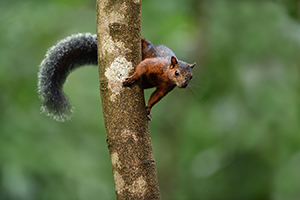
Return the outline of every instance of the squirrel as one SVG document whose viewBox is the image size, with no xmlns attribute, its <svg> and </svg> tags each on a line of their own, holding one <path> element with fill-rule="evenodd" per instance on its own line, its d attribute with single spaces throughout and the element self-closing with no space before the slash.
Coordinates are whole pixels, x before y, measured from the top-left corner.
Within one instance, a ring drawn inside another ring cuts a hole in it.
<svg viewBox="0 0 300 200">
<path fill-rule="evenodd" d="M 84 65 L 98 65 L 97 54 L 97 36 L 89 33 L 79 33 L 68 37 L 60 41 L 48 50 L 44 59 L 41 63 L 38 75 L 38 89 L 39 97 L 42 102 L 41 111 L 56 120 L 63 121 L 70 119 L 70 114 L 72 114 L 74 109 L 69 102 L 63 92 L 62 87 L 68 76 L 73 70 Z M 123 86 L 129 86 L 133 84 L 142 77 L 142 88 L 145 89 L 156 87 L 150 98 L 146 107 L 147 117 L 150 122 L 152 118 L 150 111 L 152 107 L 168 93 L 176 87 L 183 88 L 187 86 L 193 75 L 192 70 L 196 63 L 192 64 L 188 64 L 185 62 L 177 59 L 174 53 L 167 47 L 163 45 L 154 45 L 144 38 L 141 38 L 142 62 L 136 68 L 134 74 L 123 81 Z"/>
</svg>

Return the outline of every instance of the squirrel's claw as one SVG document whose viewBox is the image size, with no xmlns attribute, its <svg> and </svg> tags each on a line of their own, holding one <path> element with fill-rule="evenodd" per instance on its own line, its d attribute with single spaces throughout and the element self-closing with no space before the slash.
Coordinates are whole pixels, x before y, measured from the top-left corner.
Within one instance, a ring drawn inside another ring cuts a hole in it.
<svg viewBox="0 0 300 200">
<path fill-rule="evenodd" d="M 122 82 L 123 86 L 129 86 L 133 84 L 133 82 L 130 77 L 128 78 L 124 78 L 126 79 Z"/>
<path fill-rule="evenodd" d="M 148 116 L 147 114 L 147 119 L 148 121 L 152 121 L 152 115 L 150 113 Z"/>
<path fill-rule="evenodd" d="M 150 108 L 147 106 L 146 105 L 146 109 L 147 117 L 148 121 L 152 121 L 152 116 L 150 112 Z"/>
</svg>

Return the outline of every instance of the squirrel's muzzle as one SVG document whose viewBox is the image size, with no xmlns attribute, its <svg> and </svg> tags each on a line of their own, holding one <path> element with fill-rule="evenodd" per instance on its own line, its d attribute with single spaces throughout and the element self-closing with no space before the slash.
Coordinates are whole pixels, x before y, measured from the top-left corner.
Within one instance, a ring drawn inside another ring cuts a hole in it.
<svg viewBox="0 0 300 200">
<path fill-rule="evenodd" d="M 184 82 L 180 87 L 181 88 L 186 88 L 188 84 L 188 81 Z"/>
</svg>

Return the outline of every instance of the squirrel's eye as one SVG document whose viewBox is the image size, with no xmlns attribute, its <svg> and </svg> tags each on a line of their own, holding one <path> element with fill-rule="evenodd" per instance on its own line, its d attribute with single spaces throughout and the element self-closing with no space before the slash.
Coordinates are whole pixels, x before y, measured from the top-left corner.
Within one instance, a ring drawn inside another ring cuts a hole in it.
<svg viewBox="0 0 300 200">
<path fill-rule="evenodd" d="M 177 71 L 175 71 L 175 76 L 179 76 L 179 72 Z"/>
</svg>

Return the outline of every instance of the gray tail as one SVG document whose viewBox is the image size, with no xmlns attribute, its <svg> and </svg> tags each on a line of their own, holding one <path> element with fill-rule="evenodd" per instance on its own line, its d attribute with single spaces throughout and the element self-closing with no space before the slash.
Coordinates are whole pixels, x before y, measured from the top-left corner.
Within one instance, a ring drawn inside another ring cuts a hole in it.
<svg viewBox="0 0 300 200">
<path fill-rule="evenodd" d="M 85 65 L 97 65 L 97 41 L 96 36 L 89 33 L 84 34 L 80 34 L 72 35 L 60 41 L 54 46 L 50 48 L 46 54 L 45 58 L 40 65 L 38 76 L 38 90 L 39 96 L 42 102 L 41 111 L 50 116 L 54 119 L 60 121 L 64 121 L 69 119 L 74 110 L 63 91 L 62 88 L 66 80 L 68 75 L 74 70 L 79 67 Z"/>
</svg>

